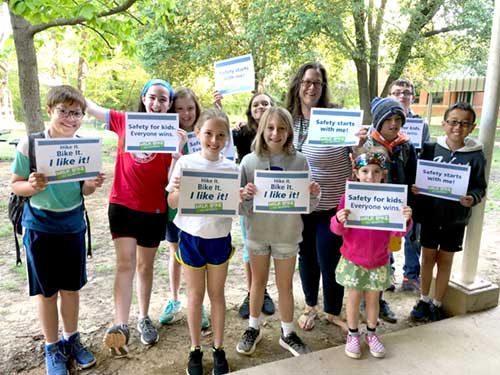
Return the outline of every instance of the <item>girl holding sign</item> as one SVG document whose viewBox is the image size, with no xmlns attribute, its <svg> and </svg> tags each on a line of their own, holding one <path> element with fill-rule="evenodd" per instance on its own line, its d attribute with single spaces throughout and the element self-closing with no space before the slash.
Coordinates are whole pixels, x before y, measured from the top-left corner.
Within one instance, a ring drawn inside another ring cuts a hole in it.
<svg viewBox="0 0 500 375">
<path fill-rule="evenodd" d="M 166 240 L 170 255 L 169 260 L 169 276 L 171 296 L 159 318 L 160 324 L 171 324 L 180 319 L 181 303 L 179 299 L 179 294 L 181 271 L 181 264 L 176 260 L 175 255 L 178 247 L 179 237 L 179 228 L 172 222 L 178 210 L 168 207 L 168 217 L 166 231 Z M 179 124 L 181 129 L 189 134 L 194 131 L 194 126 L 200 115 L 201 109 L 197 96 L 190 88 L 180 88 L 175 91 L 175 95 L 170 112 L 179 114 Z M 207 329 L 210 325 L 209 317 L 203 305 L 202 307 L 202 329 Z M 180 155 L 174 155 L 171 167 L 171 170 L 174 167 Z M 189 154 L 187 143 L 184 147 L 182 154 Z"/>
<path fill-rule="evenodd" d="M 341 196 L 344 192 L 346 179 L 351 177 L 351 163 L 349 157 L 350 147 L 340 147 L 308 145 L 307 141 L 311 111 L 313 107 L 325 108 L 332 107 L 329 98 L 329 89 L 326 69 L 319 63 L 307 63 L 300 67 L 290 84 L 286 100 L 286 105 L 294 120 L 294 145 L 296 149 L 304 154 L 311 168 L 312 180 L 318 182 L 321 187 L 322 197 L 315 211 L 302 216 L 304 224 L 303 239 L 300 244 L 299 257 L 299 266 L 301 281 L 306 303 L 305 310 L 297 322 L 302 330 L 313 330 L 318 311 L 317 308 L 319 284 L 321 277 L 323 288 L 324 311 L 328 321 L 339 326 L 346 331 L 346 324 L 340 317 L 343 302 L 344 288 L 335 281 L 335 268 L 340 257 L 339 249 L 342 243 L 342 238 L 332 233 L 329 229 L 330 218 L 334 215 Z M 362 139 L 366 137 L 366 128 L 357 135 Z"/>
<path fill-rule="evenodd" d="M 265 112 L 261 119 L 255 140 L 253 144 L 254 152 L 244 157 L 241 166 L 242 175 L 241 182 L 246 200 L 240 205 L 246 217 L 245 226 L 247 234 L 246 245 L 249 249 L 252 274 L 252 282 L 250 291 L 250 310 L 249 325 L 236 349 L 239 354 L 249 355 L 254 352 L 257 344 L 262 338 L 260 312 L 268 279 L 271 255 L 274 261 L 281 319 L 282 334 L 279 341 L 280 345 L 296 356 L 312 352 L 295 332 L 293 320 L 294 304 L 292 281 L 295 269 L 296 257 L 302 237 L 303 222 L 299 214 L 284 214 L 254 213 L 252 198 L 258 190 L 253 181 L 255 170 L 308 171 L 309 167 L 305 156 L 295 151 L 293 144 L 293 121 L 288 111 L 283 108 L 272 107 Z M 312 209 L 319 202 L 320 185 L 312 181 L 309 186 Z"/>
<path fill-rule="evenodd" d="M 407 232 L 386 231 L 370 229 L 348 228 L 344 226 L 350 213 L 345 207 L 345 195 L 342 195 L 336 215 L 331 218 L 330 230 L 343 238 L 343 244 L 340 250 L 342 256 L 336 268 L 336 280 L 348 290 L 348 296 L 346 309 L 348 332 L 345 350 L 346 355 L 356 359 L 361 357 L 361 337 L 358 327 L 360 304 L 364 296 L 366 303 L 367 331 L 365 339 L 373 357 L 385 357 L 385 348 L 376 333 L 379 311 L 379 294 L 391 283 L 391 274 L 389 258 L 389 241 L 391 236 L 403 237 L 410 229 L 412 224 L 411 219 L 412 209 L 408 206 L 402 206 L 402 213 L 407 221 Z M 367 149 L 359 149 L 357 155 L 353 161 L 353 170 L 355 175 L 360 182 L 375 183 L 381 183 L 387 178 L 388 166 L 388 155 L 382 147 L 374 147 Z"/>
<path fill-rule="evenodd" d="M 251 152 L 251 145 L 255 138 L 257 133 L 261 118 L 266 110 L 274 106 L 274 102 L 270 95 L 265 93 L 257 92 L 250 99 L 246 112 L 247 122 L 240 122 L 232 131 L 232 136 L 238 155 L 238 164 L 248 154 Z M 244 216 L 240 216 L 240 223 L 243 241 L 243 259 L 245 266 L 246 279 L 248 292 L 238 310 L 239 315 L 244 319 L 248 319 L 250 314 L 250 299 L 252 279 L 252 273 L 250 265 L 250 255 L 245 241 L 246 236 Z M 275 306 L 273 301 L 266 288 L 264 295 L 264 300 L 262 306 L 262 312 L 267 315 L 272 315 L 275 311 Z M 222 107 L 222 95 L 218 92 L 214 92 L 214 105 L 221 110 Z"/>
<path fill-rule="evenodd" d="M 177 260 L 184 266 L 184 274 L 187 282 L 188 300 L 188 323 L 191 341 L 191 347 L 186 374 L 203 374 L 201 343 L 201 309 L 204 296 L 207 290 L 211 303 L 211 314 L 214 338 L 212 351 L 214 360 L 213 374 L 222 374 L 230 372 L 223 348 L 224 326 L 226 305 L 225 300 L 224 287 L 228 269 L 228 263 L 233 252 L 230 233 L 232 222 L 232 217 L 204 216 L 185 216 L 178 213 L 173 221 L 181 231 L 179 246 L 176 255 Z M 236 164 L 221 155 L 229 135 L 229 121 L 226 115 L 221 111 L 212 109 L 203 112 L 195 126 L 195 131 L 201 146 L 201 151 L 183 156 L 178 161 L 172 173 L 172 178 L 167 187 L 169 207 L 178 208 L 180 193 L 180 182 L 181 170 L 188 168 L 200 170 L 221 170 L 238 171 Z"/>
<path fill-rule="evenodd" d="M 146 345 L 153 345 L 160 339 L 157 331 L 148 315 L 153 279 L 153 269 L 154 259 L 160 242 L 165 238 L 166 218 L 166 210 L 165 187 L 168 182 L 168 173 L 171 162 L 171 154 L 141 152 L 133 153 L 125 152 L 125 136 L 126 114 L 101 107 L 87 99 L 88 113 L 101 121 L 106 122 L 107 128 L 118 135 L 118 143 L 114 176 L 108 212 L 111 235 L 115 246 L 116 260 L 116 272 L 114 286 L 114 303 L 115 307 L 114 324 L 105 332 L 104 343 L 115 357 L 127 356 L 130 333 L 128 325 L 132 296 L 134 275 L 137 271 L 137 290 L 139 305 L 139 312 L 137 328 L 141 335 L 141 342 Z M 160 79 L 148 80 L 142 89 L 137 112 L 153 112 L 166 113 L 170 107 L 174 93 L 169 83 Z"/>
</svg>

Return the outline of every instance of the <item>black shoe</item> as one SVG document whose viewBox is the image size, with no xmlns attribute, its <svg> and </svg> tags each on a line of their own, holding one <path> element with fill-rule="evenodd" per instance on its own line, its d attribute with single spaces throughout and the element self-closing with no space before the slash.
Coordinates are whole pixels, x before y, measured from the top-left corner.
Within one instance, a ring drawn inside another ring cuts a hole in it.
<svg viewBox="0 0 500 375">
<path fill-rule="evenodd" d="M 214 365 L 212 374 L 215 375 L 226 374 L 230 372 L 229 367 L 224 350 L 221 348 L 212 348 Z"/>
<path fill-rule="evenodd" d="M 265 292 L 263 304 L 262 308 L 262 312 L 267 315 L 273 315 L 275 312 L 275 305 L 272 299 L 268 293 L 266 288 Z"/>
<path fill-rule="evenodd" d="M 442 307 L 439 307 L 435 305 L 432 303 L 430 303 L 429 306 L 429 317 L 432 322 L 433 320 L 433 322 L 442 320 L 446 318 L 446 316 Z"/>
<path fill-rule="evenodd" d="M 390 308 L 388 303 L 384 300 L 380 299 L 379 302 L 379 308 L 380 306 L 379 314 L 379 318 L 387 322 L 392 324 L 397 323 L 397 319 L 395 314 Z"/>
<path fill-rule="evenodd" d="M 189 356 L 188 367 L 187 365 L 186 374 L 189 375 L 203 375 L 203 367 L 202 360 L 203 354 L 200 347 L 196 347 L 194 350 L 190 351 Z"/>
<path fill-rule="evenodd" d="M 420 299 L 416 305 L 413 308 L 410 313 L 410 318 L 416 321 L 425 321 L 429 319 L 430 319 L 430 303 L 424 301 Z"/>
<path fill-rule="evenodd" d="M 249 312 L 250 306 L 249 307 L 250 301 L 250 293 L 248 293 L 241 305 L 238 312 L 240 316 L 244 319 L 248 319 L 249 318 L 250 310 Z"/>
<path fill-rule="evenodd" d="M 299 356 L 313 352 L 311 350 L 301 339 L 295 332 L 290 333 L 288 336 L 284 336 L 282 330 L 282 334 L 279 341 L 280 346 L 281 346 L 290 352 L 295 356 Z"/>
</svg>

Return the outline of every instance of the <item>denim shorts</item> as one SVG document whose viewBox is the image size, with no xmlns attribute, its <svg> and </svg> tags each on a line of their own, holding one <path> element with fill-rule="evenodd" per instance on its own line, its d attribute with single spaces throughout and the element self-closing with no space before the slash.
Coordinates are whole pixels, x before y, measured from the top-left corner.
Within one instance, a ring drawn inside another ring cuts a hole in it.
<svg viewBox="0 0 500 375">
<path fill-rule="evenodd" d="M 276 259 L 285 260 L 294 257 L 298 254 L 299 248 L 299 244 L 281 244 L 261 243 L 253 241 L 247 239 L 246 243 L 248 247 L 250 253 L 254 255 L 269 255 Z"/>
</svg>

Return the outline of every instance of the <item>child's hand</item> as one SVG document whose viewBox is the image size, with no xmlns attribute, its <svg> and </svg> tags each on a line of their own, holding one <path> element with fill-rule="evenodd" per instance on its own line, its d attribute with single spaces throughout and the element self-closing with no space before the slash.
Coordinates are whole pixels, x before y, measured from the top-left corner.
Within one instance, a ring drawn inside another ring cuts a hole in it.
<svg viewBox="0 0 500 375">
<path fill-rule="evenodd" d="M 178 176 L 176 177 L 174 177 L 172 184 L 172 185 L 174 189 L 174 191 L 179 191 L 180 187 L 180 177 Z"/>
<path fill-rule="evenodd" d="M 187 142 L 187 132 L 184 130 L 180 128 L 177 129 L 177 134 L 179 141 L 179 150 L 182 150 L 184 146 Z"/>
<path fill-rule="evenodd" d="M 402 207 L 402 211 L 403 217 L 404 217 L 406 221 L 410 220 L 412 216 L 412 210 L 410 206 L 404 206 Z"/>
<path fill-rule="evenodd" d="M 472 207 L 474 200 L 472 196 L 468 195 L 461 197 L 459 201 L 464 207 Z"/>
<path fill-rule="evenodd" d="M 359 139 L 358 147 L 360 147 L 364 145 L 368 138 L 368 129 L 365 127 L 361 127 L 359 131 L 356 133 L 355 134 Z"/>
<path fill-rule="evenodd" d="M 102 187 L 103 183 L 105 179 L 105 174 L 103 173 L 99 173 L 94 179 L 90 180 L 87 180 L 83 183 L 87 186 L 91 188 L 98 188 Z"/>
<path fill-rule="evenodd" d="M 37 192 L 45 190 L 47 186 L 48 182 L 48 180 L 46 176 L 42 173 L 33 172 L 28 176 L 28 181 L 33 189 Z"/>
<path fill-rule="evenodd" d="M 235 124 L 234 129 L 237 131 L 242 130 L 240 129 L 244 127 L 248 125 L 247 124 L 245 121 L 239 121 L 239 122 Z"/>
<path fill-rule="evenodd" d="M 317 182 L 313 181 L 312 181 L 309 186 L 309 190 L 312 195 L 317 196 L 319 195 L 321 191 L 320 186 Z"/>
<path fill-rule="evenodd" d="M 256 194 L 257 190 L 256 186 L 252 183 L 248 183 L 245 187 L 240 189 L 240 197 L 242 200 L 246 200 L 250 199 Z"/>
<path fill-rule="evenodd" d="M 414 183 L 411 187 L 411 191 L 414 195 L 418 195 L 419 194 L 419 190 L 417 186 Z"/>
<path fill-rule="evenodd" d="M 216 108 L 220 110 L 222 110 L 222 100 L 223 98 L 222 93 L 221 95 L 219 91 L 214 91 L 213 96 L 213 103 Z"/>
<path fill-rule="evenodd" d="M 337 220 L 342 224 L 344 224 L 347 220 L 351 210 L 343 208 L 345 209 L 342 209 L 336 213 Z"/>
</svg>

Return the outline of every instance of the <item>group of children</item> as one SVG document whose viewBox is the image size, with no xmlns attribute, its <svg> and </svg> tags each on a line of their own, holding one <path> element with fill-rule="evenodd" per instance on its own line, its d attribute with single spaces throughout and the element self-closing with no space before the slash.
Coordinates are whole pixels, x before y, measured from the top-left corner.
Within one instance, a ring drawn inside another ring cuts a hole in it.
<svg viewBox="0 0 500 375">
<path fill-rule="evenodd" d="M 228 117 L 219 109 L 201 110 L 194 93 L 186 88 L 174 93 L 168 81 L 150 80 L 144 86 L 140 96 L 139 111 L 164 113 L 170 110 L 178 113 L 180 122 L 179 139 L 182 147 L 186 141 L 186 132 L 195 131 L 202 151 L 181 155 L 124 152 L 125 114 L 100 107 L 69 86 L 53 87 L 48 94 L 47 103 L 50 124 L 45 133 L 46 138 L 73 138 L 86 112 L 107 124 L 108 129 L 118 134 L 117 156 L 108 212 L 111 233 L 115 247 L 116 269 L 114 288 L 114 322 L 105 334 L 104 343 L 115 357 L 127 356 L 130 333 L 128 325 L 135 272 L 139 305 L 138 329 L 143 344 L 150 345 L 158 342 L 159 334 L 148 315 L 153 279 L 153 263 L 159 244 L 166 236 L 170 253 L 170 283 L 172 295 L 160 317 L 162 325 L 178 320 L 180 271 L 182 265 L 187 286 L 188 311 L 187 316 L 191 345 L 186 374 L 203 374 L 201 330 L 209 325 L 203 302 L 206 291 L 210 300 L 210 315 L 213 332 L 213 374 L 225 374 L 230 370 L 223 347 L 226 305 L 224 292 L 229 260 L 233 254 L 231 235 L 232 218 L 188 216 L 175 214 L 182 188 L 180 177 L 182 168 L 241 171 L 240 212 L 244 217 L 251 278 L 249 285 L 249 324 L 236 348 L 237 353 L 251 355 L 262 338 L 260 314 L 263 308 L 271 256 L 274 261 L 281 326 L 280 345 L 296 356 L 312 351 L 297 334 L 294 325 L 294 303 L 292 281 L 304 227 L 303 218 L 296 214 L 278 215 L 253 213 L 253 198 L 258 189 L 253 180 L 255 170 L 308 171 L 307 158 L 294 147 L 294 120 L 286 109 L 270 105 L 259 117 L 250 153 L 243 157 L 239 167 L 221 154 L 231 134 Z M 422 224 L 422 296 L 410 315 L 418 320 L 440 318 L 443 314 L 441 304 L 449 278 L 453 253 L 460 250 L 471 206 L 478 204 L 485 195 L 484 160 L 480 144 L 467 137 L 474 128 L 475 115 L 470 104 L 457 103 L 446 111 L 442 125 L 446 134 L 435 144 L 426 145 L 420 157 L 429 160 L 470 165 L 472 170 L 467 194 L 457 202 L 422 196 L 414 185 L 416 153 L 408 139 L 400 130 L 407 116 L 400 104 L 391 98 L 376 98 L 372 104 L 373 134 L 360 136 L 360 144 L 367 143 L 352 150 L 353 177 L 362 182 L 380 183 L 385 182 L 408 184 L 411 188 L 409 204 L 401 208 L 407 223 L 407 232 L 395 232 L 348 228 L 344 226 L 349 214 L 342 198 L 330 221 L 330 231 L 342 237 L 341 256 L 335 272 L 336 281 L 348 290 L 346 310 L 348 332 L 345 353 L 354 359 L 361 356 L 361 336 L 358 327 L 359 310 L 362 299 L 366 304 L 367 326 L 366 341 L 373 356 L 384 357 L 385 349 L 375 331 L 379 314 L 379 293 L 390 285 L 389 241 L 391 236 L 403 236 L 412 229 L 412 206 L 414 202 L 430 209 L 419 213 L 417 220 Z M 46 344 L 45 348 L 47 373 L 51 375 L 68 374 L 67 361 L 71 358 L 80 368 L 88 368 L 96 363 L 94 355 L 81 344 L 78 329 L 78 293 L 86 282 L 85 247 L 82 196 L 90 194 L 103 183 L 104 174 L 83 183 L 47 184 L 47 176 L 29 170 L 28 141 L 24 139 L 18 146 L 12 168 L 12 190 L 19 195 L 30 197 L 23 214 L 24 242 L 27 258 L 30 295 L 36 296 L 39 317 Z M 322 193 L 319 183 L 311 181 L 309 186 L 311 210 L 320 202 Z M 434 300 L 429 299 L 429 290 L 435 263 L 438 269 Z M 58 316 L 63 322 L 62 338 L 58 337 Z M 57 308 L 58 295 L 60 299 L 60 315 Z"/>
</svg>

